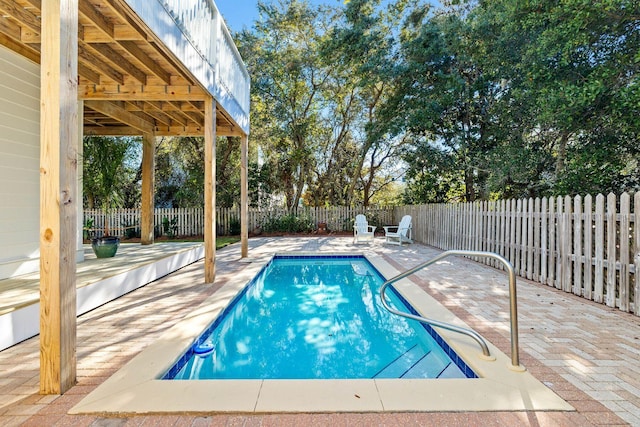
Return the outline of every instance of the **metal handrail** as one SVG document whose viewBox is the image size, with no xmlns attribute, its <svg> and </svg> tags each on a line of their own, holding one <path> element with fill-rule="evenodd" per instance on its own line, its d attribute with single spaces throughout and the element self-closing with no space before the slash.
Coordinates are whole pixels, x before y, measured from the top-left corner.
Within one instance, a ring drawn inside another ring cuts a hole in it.
<svg viewBox="0 0 640 427">
<path fill-rule="evenodd" d="M 421 270 L 449 256 L 464 256 L 492 258 L 501 262 L 505 267 L 508 273 L 509 277 L 510 311 L 511 335 L 511 359 L 513 367 L 519 367 L 518 325 L 517 320 L 516 276 L 512 266 L 505 258 L 495 253 L 479 251 L 450 250 L 442 253 L 434 258 L 423 263 L 388 280 L 383 284 L 380 290 L 381 298 L 383 306 L 389 311 L 394 314 L 434 326 L 469 336 L 475 340 L 481 347 L 484 356 L 491 356 L 488 347 L 484 339 L 475 331 L 435 320 L 413 315 L 409 313 L 401 312 L 393 308 L 387 303 L 385 292 L 388 286 Z"/>
</svg>

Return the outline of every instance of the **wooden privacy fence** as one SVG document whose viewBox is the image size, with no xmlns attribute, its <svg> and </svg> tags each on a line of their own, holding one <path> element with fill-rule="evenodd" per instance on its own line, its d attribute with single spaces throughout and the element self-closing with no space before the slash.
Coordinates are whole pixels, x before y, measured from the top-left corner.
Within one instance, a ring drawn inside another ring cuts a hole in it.
<svg viewBox="0 0 640 427">
<path fill-rule="evenodd" d="M 398 207 L 395 212 L 397 218 L 407 214 L 412 215 L 414 236 L 417 241 L 442 249 L 463 249 L 495 252 L 509 260 L 519 276 L 551 286 L 624 311 L 640 315 L 640 280 L 637 273 L 640 269 L 640 191 L 633 198 L 628 194 L 602 196 L 586 196 L 508 200 L 459 204 L 434 204 Z M 494 262 L 489 260 L 485 263 L 500 267 Z"/>
<path fill-rule="evenodd" d="M 393 223 L 393 208 L 373 207 L 366 208 L 338 207 L 314 208 L 300 207 L 289 213 L 286 209 L 259 209 L 249 208 L 248 213 L 248 229 L 251 234 L 260 230 L 270 221 L 290 215 L 301 218 L 312 224 L 314 229 L 321 223 L 325 223 L 328 231 L 352 231 L 353 222 L 356 215 L 362 213 L 366 214 L 369 222 L 379 227 Z M 154 213 L 155 235 L 161 235 L 172 234 L 176 236 L 198 236 L 204 234 L 204 208 L 170 209 L 157 208 Z M 120 236 L 139 236 L 140 230 L 140 209 L 118 209 L 108 215 L 110 234 Z M 221 235 L 235 233 L 239 233 L 240 219 L 240 208 L 218 208 L 217 213 L 217 233 Z M 96 235 L 102 235 L 106 219 L 102 210 L 84 210 L 84 225 L 92 223 L 89 230 Z"/>
</svg>

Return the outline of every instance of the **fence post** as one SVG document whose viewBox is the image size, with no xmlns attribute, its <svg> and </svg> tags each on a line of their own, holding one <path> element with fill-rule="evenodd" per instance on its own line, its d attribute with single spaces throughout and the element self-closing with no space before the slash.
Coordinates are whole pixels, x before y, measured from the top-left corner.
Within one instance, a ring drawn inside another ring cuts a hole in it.
<svg viewBox="0 0 640 427">
<path fill-rule="evenodd" d="M 548 221 L 549 217 L 548 210 L 548 200 L 545 196 L 541 201 L 540 218 L 540 244 L 541 248 L 539 256 L 540 258 L 540 272 L 539 283 L 547 283 L 547 274 L 549 252 L 548 249 Z"/>
<path fill-rule="evenodd" d="M 620 266 L 619 275 L 619 299 L 620 297 L 619 307 L 621 311 L 629 312 L 629 260 L 629 249 L 630 201 L 630 197 L 628 193 L 624 192 L 620 198 L 620 222 L 619 245 L 619 262 Z"/>
<path fill-rule="evenodd" d="M 640 191 L 635 193 L 634 198 L 634 243 L 633 247 L 634 257 L 634 280 L 635 284 L 634 289 L 634 307 L 636 315 L 640 315 Z"/>
<path fill-rule="evenodd" d="M 539 281 L 540 273 L 540 249 L 541 243 L 540 234 L 541 230 L 540 209 L 540 204 L 541 202 L 539 197 L 536 197 L 533 206 L 534 208 L 532 224 L 533 228 L 533 246 L 532 250 L 533 262 L 533 266 L 532 279 L 537 282 Z"/>
<path fill-rule="evenodd" d="M 592 264 L 593 260 L 593 234 L 594 230 L 593 225 L 592 199 L 591 195 L 587 195 L 584 199 L 584 265 L 583 269 L 584 273 L 583 285 L 585 298 L 591 300 L 593 295 L 592 286 L 592 272 L 593 268 Z"/>
<path fill-rule="evenodd" d="M 616 303 L 615 293 L 616 289 L 616 206 L 616 195 L 610 192 L 607 196 L 606 232 L 607 230 L 607 276 L 606 299 L 606 304 L 611 307 L 615 307 Z"/>
<path fill-rule="evenodd" d="M 582 198 L 577 194 L 574 199 L 574 211 L 573 215 L 574 221 L 574 226 L 573 237 L 574 245 L 573 249 L 574 255 L 573 289 L 573 293 L 578 296 L 582 295 L 582 264 L 583 260 L 582 255 L 582 232 L 583 228 L 582 223 Z"/>
<path fill-rule="evenodd" d="M 600 303 L 604 302 L 604 253 L 605 239 L 604 235 L 605 231 L 605 197 L 601 194 L 596 195 L 595 225 L 595 240 L 594 244 L 595 250 L 595 268 L 594 291 L 594 301 Z"/>
</svg>

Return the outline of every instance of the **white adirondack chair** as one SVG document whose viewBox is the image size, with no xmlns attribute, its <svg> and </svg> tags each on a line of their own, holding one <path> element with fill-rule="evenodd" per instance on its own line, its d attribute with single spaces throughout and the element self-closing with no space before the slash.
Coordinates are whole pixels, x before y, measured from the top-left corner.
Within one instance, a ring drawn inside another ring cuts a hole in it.
<svg viewBox="0 0 640 427">
<path fill-rule="evenodd" d="M 356 216 L 354 227 L 354 243 L 357 243 L 361 241 L 373 241 L 375 231 L 377 227 L 369 225 L 365 215 L 361 214 Z"/>
<path fill-rule="evenodd" d="M 396 244 L 401 246 L 404 242 L 408 243 L 412 243 L 411 235 L 412 225 L 412 217 L 409 215 L 405 215 L 401 220 L 398 226 L 384 226 L 385 234 L 385 243 Z"/>
</svg>

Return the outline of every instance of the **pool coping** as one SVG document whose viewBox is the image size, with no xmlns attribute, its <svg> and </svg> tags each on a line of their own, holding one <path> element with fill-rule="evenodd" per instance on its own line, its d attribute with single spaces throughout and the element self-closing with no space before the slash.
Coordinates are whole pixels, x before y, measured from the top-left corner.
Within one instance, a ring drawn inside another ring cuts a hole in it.
<svg viewBox="0 0 640 427">
<path fill-rule="evenodd" d="M 469 338 L 441 329 L 437 331 L 481 378 L 475 379 L 410 379 L 307 380 L 159 380 L 198 336 L 193 331 L 203 331 L 228 304 L 275 255 L 319 255 L 323 256 L 364 255 L 384 277 L 390 278 L 400 273 L 380 256 L 366 251 L 354 253 L 324 252 L 288 252 L 254 259 L 230 281 L 208 298 L 192 313 L 180 321 L 71 409 L 68 414 L 243 413 L 359 412 L 454 411 L 571 411 L 575 409 L 526 371 L 511 369 L 511 359 L 490 343 L 489 348 L 495 360 L 485 360 L 476 342 Z M 464 327 L 469 327 L 409 279 L 404 279 L 393 285 L 415 309 L 429 317 Z"/>
</svg>

